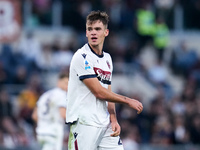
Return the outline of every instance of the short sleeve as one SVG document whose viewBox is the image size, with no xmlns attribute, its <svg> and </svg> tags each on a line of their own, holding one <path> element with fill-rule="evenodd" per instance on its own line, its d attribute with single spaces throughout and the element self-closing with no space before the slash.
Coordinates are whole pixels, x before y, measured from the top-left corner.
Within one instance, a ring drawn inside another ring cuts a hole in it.
<svg viewBox="0 0 200 150">
<path fill-rule="evenodd" d="M 97 77 L 94 71 L 93 66 L 94 66 L 92 62 L 92 59 L 87 55 L 88 54 L 83 52 L 83 53 L 78 52 L 80 53 L 75 53 L 75 54 L 72 60 L 71 67 L 73 67 L 73 68 L 76 72 L 79 77 L 80 80 L 83 80 L 87 78 L 92 78 Z"/>
<path fill-rule="evenodd" d="M 66 94 L 60 94 L 59 97 L 56 98 L 58 98 L 57 103 L 57 105 L 58 107 L 62 107 L 66 108 L 67 104 L 67 98 Z"/>
</svg>

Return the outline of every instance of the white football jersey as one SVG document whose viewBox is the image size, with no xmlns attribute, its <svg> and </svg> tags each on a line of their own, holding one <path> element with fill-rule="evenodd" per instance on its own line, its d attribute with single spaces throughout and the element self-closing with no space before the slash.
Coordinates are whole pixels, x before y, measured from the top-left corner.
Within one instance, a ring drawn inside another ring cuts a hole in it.
<svg viewBox="0 0 200 150">
<path fill-rule="evenodd" d="M 66 116 L 66 123 L 71 123 L 79 119 L 79 122 L 86 125 L 91 125 L 99 127 L 106 126 L 108 125 L 110 121 L 109 114 L 107 108 L 107 102 L 97 99 L 84 83 L 81 81 L 87 78 L 97 78 L 103 87 L 107 88 L 111 83 L 112 73 L 113 67 L 111 58 L 109 54 L 104 51 L 102 55 L 98 55 L 90 48 L 89 44 L 85 44 L 84 46 L 75 53 L 72 59 L 70 66 L 70 70 L 68 88 L 68 96 Z"/>
<path fill-rule="evenodd" d="M 67 92 L 57 87 L 56 87 L 42 94 L 37 103 L 37 109 L 38 117 L 38 121 L 36 130 L 37 134 L 54 136 L 55 135 L 63 129 L 65 123 L 63 119 L 60 115 L 59 108 L 61 107 L 65 107 L 66 109 L 67 97 Z"/>
</svg>

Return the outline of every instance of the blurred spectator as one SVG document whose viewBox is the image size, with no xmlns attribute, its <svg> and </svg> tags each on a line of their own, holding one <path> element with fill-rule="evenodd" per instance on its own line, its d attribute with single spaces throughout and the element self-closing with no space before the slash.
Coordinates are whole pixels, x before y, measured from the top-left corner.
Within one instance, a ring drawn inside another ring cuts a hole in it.
<svg viewBox="0 0 200 150">
<path fill-rule="evenodd" d="M 39 69 L 40 70 L 45 72 L 46 71 L 50 71 L 55 69 L 55 65 L 53 61 L 52 62 L 53 58 L 52 51 L 50 44 L 43 44 L 41 53 L 40 54 L 36 59 L 36 64 Z"/>
<path fill-rule="evenodd" d="M 63 7 L 62 16 L 62 22 L 64 26 L 68 26 L 72 27 L 77 31 L 81 32 L 85 30 L 85 20 L 84 13 L 86 13 L 84 9 L 88 9 L 88 12 L 91 6 L 90 5 L 91 2 L 89 3 L 83 1 L 77 0 L 78 2 L 78 3 L 74 0 L 70 0 L 68 1 L 62 0 Z M 71 15 L 72 13 L 73 15 L 73 16 Z M 83 8 L 84 7 L 86 8 Z"/>
<path fill-rule="evenodd" d="M 3 64 L 5 67 L 5 68 L 9 68 L 12 64 L 13 57 L 12 56 L 12 48 L 10 44 L 3 44 L 1 48 L 0 59 Z"/>
<path fill-rule="evenodd" d="M 198 58 L 197 62 L 194 64 L 192 68 L 190 68 L 190 72 L 188 73 L 189 75 L 188 83 L 189 81 L 192 85 L 193 83 L 194 89 L 195 90 L 199 90 L 200 88 L 200 58 Z"/>
<path fill-rule="evenodd" d="M 183 85 L 185 85 L 181 94 L 181 100 L 184 102 L 191 101 L 189 102 L 194 102 L 196 96 L 196 92 L 194 84 L 186 81 L 187 82 Z"/>
<path fill-rule="evenodd" d="M 132 63 L 137 62 L 138 58 L 138 44 L 136 40 L 133 40 L 128 44 L 127 49 L 125 55 L 125 62 L 128 63 Z"/>
<path fill-rule="evenodd" d="M 33 13 L 37 18 L 40 24 L 49 25 L 52 23 L 51 16 L 52 18 L 52 13 L 51 15 L 52 9 L 51 10 L 52 6 L 52 0 L 33 0 Z"/>
<path fill-rule="evenodd" d="M 128 124 L 127 128 L 129 128 L 125 130 L 125 136 L 123 138 L 123 145 L 125 150 L 139 150 L 139 145 L 138 141 L 139 137 L 139 133 L 138 133 L 139 131 L 137 127 L 137 126 L 130 124 Z"/>
<path fill-rule="evenodd" d="M 136 29 L 138 37 L 139 45 L 139 50 L 140 50 L 148 44 L 150 43 L 148 42 L 152 42 L 152 37 L 154 32 L 155 22 L 155 15 L 151 9 L 151 5 L 150 4 L 146 2 L 145 4 L 144 2 L 142 8 L 138 9 L 136 13 Z"/>
<path fill-rule="evenodd" d="M 107 1 L 109 0 L 103 0 L 102 2 L 105 7 L 106 12 L 108 12 L 110 17 L 110 26 L 111 26 L 110 30 L 114 30 L 115 31 L 119 30 L 120 26 L 121 27 L 122 14 L 122 10 L 123 4 L 122 6 L 122 1 L 118 0 L 113 0 Z M 126 28 L 127 27 L 128 28 L 132 27 L 132 22 L 131 24 L 127 24 Z M 131 12 L 129 17 L 126 17 L 130 19 L 127 19 L 126 20 L 129 20 L 131 22 L 132 20 L 130 16 L 133 14 L 131 14 Z M 128 11 L 127 9 L 126 11 Z M 125 21 L 125 17 L 124 19 Z"/>
<path fill-rule="evenodd" d="M 92 7 L 91 2 L 90 2 L 86 0 L 87 1 L 80 1 L 80 3 L 78 5 L 78 11 L 82 17 L 82 20 L 84 17 L 85 19 L 88 14 L 88 12 L 92 11 Z M 97 0 L 96 3 L 98 3 Z"/>
<path fill-rule="evenodd" d="M 141 59 L 140 61 L 139 57 L 138 44 L 136 40 L 135 39 L 131 40 L 128 44 L 128 46 L 126 46 L 126 49 L 124 53 L 124 63 L 128 64 L 129 65 L 128 68 L 130 69 L 124 68 L 127 70 L 129 70 L 127 71 L 131 74 L 142 71 Z"/>
<path fill-rule="evenodd" d="M 163 61 L 164 56 L 165 52 L 166 47 L 167 48 L 169 40 L 169 31 L 168 27 L 165 23 L 163 19 L 164 18 L 158 17 L 156 20 L 154 32 L 153 37 L 153 44 L 156 50 L 157 55 L 157 59 L 160 61 Z"/>
<path fill-rule="evenodd" d="M 190 122 L 191 124 L 190 130 L 190 134 L 191 140 L 193 144 L 200 144 L 200 139 L 199 141 L 200 137 L 200 114 L 197 114 L 192 117 L 192 122 Z"/>
<path fill-rule="evenodd" d="M 1 128 L 0 129 L 0 146 L 4 146 L 4 141 L 3 132 Z"/>
<path fill-rule="evenodd" d="M 151 143 L 154 144 L 168 145 L 172 144 L 173 140 L 172 142 L 173 130 L 172 125 L 168 117 L 169 116 L 163 115 L 160 116 L 155 120 L 155 124 L 153 126 L 152 140 Z"/>
<path fill-rule="evenodd" d="M 20 94 L 19 92 L 18 99 L 19 111 L 19 115 L 20 119 L 21 119 L 25 120 L 28 124 L 33 125 L 34 122 L 33 121 L 31 117 L 32 113 L 33 110 L 35 106 L 39 96 L 41 95 L 42 91 L 42 87 L 40 81 L 40 80 L 37 74 L 33 74 L 27 84 L 26 90 L 25 88 Z"/>
<path fill-rule="evenodd" d="M 7 117 L 14 121 L 13 118 L 14 120 L 13 111 L 13 106 L 11 102 L 10 97 L 8 93 L 5 89 L 1 89 L 0 92 L 0 119 L 2 123 L 3 121 L 3 119 Z"/>
<path fill-rule="evenodd" d="M 187 129 L 186 130 L 185 119 L 183 116 L 184 115 L 176 115 L 178 116 L 174 116 L 173 120 L 174 118 L 174 144 L 188 144 L 189 142 L 189 133 Z"/>
<path fill-rule="evenodd" d="M 198 56 L 195 50 L 189 48 L 187 44 L 187 41 L 181 41 L 177 47 L 175 47 L 172 53 L 171 62 L 170 61 L 172 70 L 175 74 L 177 74 L 187 78 L 189 74 L 191 69 L 197 61 L 198 60 Z"/>
<path fill-rule="evenodd" d="M 10 78 L 2 62 L 0 60 L 0 84 L 4 84 L 9 83 Z"/>
<path fill-rule="evenodd" d="M 62 48 L 61 47 L 62 42 L 61 44 L 62 37 L 60 35 L 56 35 L 53 39 L 53 41 L 51 43 L 51 48 L 53 53 L 58 51 Z"/>
<path fill-rule="evenodd" d="M 16 77 L 15 77 L 19 68 L 21 68 L 23 66 L 27 73 L 27 75 L 31 74 L 32 71 L 36 69 L 32 66 L 30 60 L 29 62 L 29 58 L 27 58 L 18 48 L 13 51 L 14 63 L 13 70 L 14 70 L 12 83 L 14 79 L 15 80 Z"/>
<path fill-rule="evenodd" d="M 185 108 L 186 110 L 185 105 L 180 96 L 178 95 L 179 96 L 175 96 L 171 99 L 170 106 L 171 110 L 174 115 L 180 115 L 185 113 Z"/>
<path fill-rule="evenodd" d="M 196 117 L 197 113 L 196 114 L 197 110 L 196 103 L 195 102 L 187 101 L 185 103 L 184 101 L 186 108 L 185 115 L 184 115 L 187 121 L 186 123 L 186 127 L 187 127 L 192 130 L 194 129 L 191 129 L 195 127 L 191 124 L 193 124 L 193 119 L 195 115 Z M 190 136 L 190 142 L 192 139 L 191 138 L 193 137 Z"/>
<path fill-rule="evenodd" d="M 171 27 L 173 22 L 173 19 L 171 19 L 172 17 L 173 11 L 175 0 L 155 0 L 154 3 L 156 11 L 156 16 L 158 16 L 162 17 L 164 22 L 166 22 L 167 25 Z"/>
<path fill-rule="evenodd" d="M 25 66 L 21 65 L 22 66 L 18 66 L 16 70 L 15 74 L 13 78 L 13 82 L 11 83 L 16 84 L 26 84 L 27 82 L 28 74 L 26 69 Z"/>
<path fill-rule="evenodd" d="M 157 60 L 156 64 L 148 69 L 147 72 L 148 70 L 148 76 L 150 83 L 158 89 L 160 88 L 165 94 L 165 99 L 168 100 L 172 97 L 173 93 L 173 90 L 171 86 L 168 82 L 167 78 L 169 73 L 166 67 L 162 61 L 161 60 Z"/>
<path fill-rule="evenodd" d="M 16 115 L 14 115 L 13 106 L 13 104 L 11 102 L 10 96 L 6 90 L 5 89 L 1 89 L 0 94 L 0 123 L 1 121 L 0 126 L 0 130 L 1 128 L 3 132 L 9 136 L 13 137 L 14 136 L 17 134 L 18 126 L 19 128 L 18 124 L 18 121 L 16 117 Z"/>
<path fill-rule="evenodd" d="M 166 84 L 167 80 L 167 76 L 168 74 L 167 69 L 163 62 L 159 60 L 155 62 L 157 63 L 148 69 L 149 77 L 150 81 L 151 81 L 155 84 Z"/>
<path fill-rule="evenodd" d="M 16 138 L 18 127 L 18 123 L 14 115 L 13 110 L 13 106 L 11 102 L 10 97 L 5 89 L 2 89 L 0 92 L 0 119 L 1 121 L 0 126 L 5 136 L 3 137 L 4 139 L 4 146 L 8 147 L 9 148 L 14 148 L 17 144 L 18 146 L 17 138 Z"/>
<path fill-rule="evenodd" d="M 200 114 L 200 95 L 198 93 L 195 100 L 196 103 L 197 111 L 196 113 Z"/>
<path fill-rule="evenodd" d="M 1 49 L 0 52 L 0 66 L 2 67 L 0 67 L 3 74 L 1 75 L 0 76 L 2 76 L 4 82 L 6 83 L 10 83 L 10 79 L 12 79 L 12 76 L 14 72 L 13 68 L 14 64 L 14 58 L 12 52 L 12 46 L 9 44 L 3 44 Z"/>
<path fill-rule="evenodd" d="M 36 37 L 35 36 L 33 31 L 28 31 L 23 39 L 21 39 L 20 43 L 19 41 L 18 52 L 19 54 L 17 55 L 20 55 L 22 58 L 24 57 L 26 58 L 22 60 L 26 62 L 26 65 L 29 70 L 31 68 L 32 70 L 36 69 L 36 64 L 35 66 L 36 60 L 41 54 L 41 47 L 40 43 Z M 22 54 L 23 55 L 22 57 L 20 54 Z"/>
<path fill-rule="evenodd" d="M 136 113 L 133 112 L 136 112 L 132 109 L 128 107 L 122 107 L 122 109 L 120 113 L 121 116 L 119 116 L 123 119 L 130 120 L 128 121 L 135 122 L 137 118 Z"/>
<path fill-rule="evenodd" d="M 59 70 L 63 68 L 68 68 L 70 64 L 73 54 L 73 52 L 69 49 L 68 45 L 66 45 L 62 47 L 55 52 L 53 54 L 53 60 L 52 60 L 54 63 L 56 69 L 57 67 L 57 70 Z"/>
<path fill-rule="evenodd" d="M 179 3 L 181 3 L 183 7 L 184 15 L 183 13 L 184 17 L 184 27 L 187 29 L 200 29 L 200 21 L 196 19 L 200 17 L 200 1 L 198 0 L 194 0 L 190 1 L 186 0 L 179 0 Z"/>
</svg>

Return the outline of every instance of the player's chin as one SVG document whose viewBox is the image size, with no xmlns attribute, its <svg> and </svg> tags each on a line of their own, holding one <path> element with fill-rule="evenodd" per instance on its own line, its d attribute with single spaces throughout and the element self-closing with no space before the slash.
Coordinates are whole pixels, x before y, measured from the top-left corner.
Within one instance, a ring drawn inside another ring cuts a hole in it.
<svg viewBox="0 0 200 150">
<path fill-rule="evenodd" d="M 93 42 L 92 41 L 91 46 L 95 47 L 99 45 L 98 44 Z"/>
<path fill-rule="evenodd" d="M 90 45 L 95 46 L 97 46 L 99 42 L 95 40 L 94 41 L 90 40 L 89 41 Z"/>
</svg>

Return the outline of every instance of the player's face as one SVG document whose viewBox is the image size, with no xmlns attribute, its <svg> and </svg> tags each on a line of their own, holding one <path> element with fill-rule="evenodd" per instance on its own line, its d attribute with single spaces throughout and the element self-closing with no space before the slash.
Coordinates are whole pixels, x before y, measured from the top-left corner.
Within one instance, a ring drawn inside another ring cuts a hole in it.
<svg viewBox="0 0 200 150">
<path fill-rule="evenodd" d="M 98 20 L 99 21 L 93 22 L 95 23 L 89 24 L 87 21 L 86 28 L 86 36 L 88 39 L 88 41 L 90 45 L 95 47 L 96 46 L 101 45 L 99 44 L 103 44 L 105 37 L 108 36 L 109 31 L 108 30 L 103 24 L 103 23 Z"/>
<path fill-rule="evenodd" d="M 68 80 L 70 80 L 66 77 L 67 78 L 63 78 L 60 82 L 61 85 L 63 90 L 67 91 L 68 89 Z"/>
</svg>

